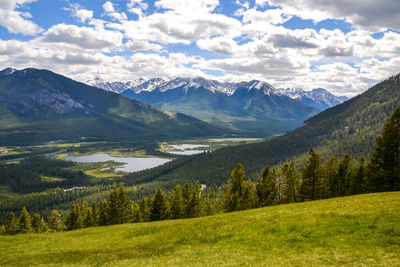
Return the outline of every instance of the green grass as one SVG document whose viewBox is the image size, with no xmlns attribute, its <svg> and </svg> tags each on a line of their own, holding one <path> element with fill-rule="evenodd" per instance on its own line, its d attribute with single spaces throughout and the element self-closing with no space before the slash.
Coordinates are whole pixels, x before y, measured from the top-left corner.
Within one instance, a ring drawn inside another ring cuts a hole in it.
<svg viewBox="0 0 400 267">
<path fill-rule="evenodd" d="M 0 265 L 11 266 L 49 265 L 56 266 L 78 265 L 111 266 L 165 266 L 169 265 L 192 266 L 323 266 L 331 265 L 348 266 L 400 266 L 400 192 L 388 192 L 390 193 L 370 194 L 303 203 L 291 204 L 193 219 L 166 221 L 92 228 L 62 233 L 32 234 L 0 237 Z"/>
</svg>

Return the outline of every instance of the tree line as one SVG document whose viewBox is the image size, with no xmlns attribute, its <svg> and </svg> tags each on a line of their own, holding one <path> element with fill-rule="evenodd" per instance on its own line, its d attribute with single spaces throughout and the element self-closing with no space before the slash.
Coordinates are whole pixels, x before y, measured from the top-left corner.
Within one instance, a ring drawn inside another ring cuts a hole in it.
<svg viewBox="0 0 400 267">
<path fill-rule="evenodd" d="M 32 218 L 24 206 L 18 218 L 11 211 L 6 225 L 0 226 L 0 233 L 5 234 L 12 234 L 32 232 L 72 230 L 87 227 L 128 223 L 153 221 L 171 219 L 190 218 L 210 215 L 220 212 L 229 212 L 284 203 L 298 202 L 373 192 L 390 191 L 400 190 L 400 108 L 397 108 L 385 125 L 381 136 L 378 137 L 375 148 L 371 155 L 370 160 L 366 161 L 363 157 L 354 162 L 350 154 L 346 154 L 341 158 L 332 157 L 325 161 L 312 149 L 309 150 L 307 163 L 297 169 L 293 161 L 274 168 L 266 167 L 258 179 L 254 182 L 246 177 L 243 165 L 239 163 L 231 173 L 231 177 L 225 186 L 213 194 L 202 189 L 199 183 L 192 184 L 187 183 L 182 187 L 178 184 L 167 194 L 160 188 L 153 194 L 143 198 L 139 201 L 135 202 L 129 198 L 123 186 L 114 188 L 108 197 L 90 206 L 85 202 L 73 205 L 64 217 L 57 209 L 52 211 L 46 222 L 37 212 Z"/>
</svg>

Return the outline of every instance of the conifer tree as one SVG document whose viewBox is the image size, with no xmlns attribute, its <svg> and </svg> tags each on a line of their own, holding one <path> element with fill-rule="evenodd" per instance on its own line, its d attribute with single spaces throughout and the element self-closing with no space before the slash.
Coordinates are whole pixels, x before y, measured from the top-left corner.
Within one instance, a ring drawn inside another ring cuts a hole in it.
<svg viewBox="0 0 400 267">
<path fill-rule="evenodd" d="M 239 210 L 240 206 L 240 201 L 243 193 L 245 172 L 242 164 L 239 163 L 231 173 L 231 177 L 228 181 L 228 185 L 225 187 L 224 196 L 224 209 L 229 212 Z"/>
<path fill-rule="evenodd" d="M 50 216 L 48 217 L 47 224 L 50 231 L 55 232 L 63 231 L 66 228 L 64 222 L 63 222 L 61 213 L 57 210 L 52 210 Z"/>
<path fill-rule="evenodd" d="M 338 168 L 337 192 L 337 196 L 343 196 L 348 194 L 350 190 L 349 191 L 350 185 L 351 165 L 351 157 L 347 152 L 344 157 L 340 160 Z"/>
<path fill-rule="evenodd" d="M 151 207 L 150 214 L 150 219 L 151 221 L 155 221 L 167 219 L 168 213 L 167 215 L 167 210 L 168 208 L 167 203 L 168 203 L 166 199 L 165 194 L 161 188 L 158 188 L 154 196 L 154 199 Z"/>
<path fill-rule="evenodd" d="M 201 198 L 200 193 L 201 195 L 201 187 L 197 181 L 193 186 L 192 192 L 191 192 L 187 210 L 188 210 L 188 217 L 191 218 L 197 217 L 200 216 L 202 211 Z"/>
<path fill-rule="evenodd" d="M 15 216 L 14 212 L 10 212 L 8 219 L 5 226 L 7 234 L 12 235 L 16 234 L 18 231 L 18 221 Z"/>
<path fill-rule="evenodd" d="M 31 221 L 31 217 L 27 210 L 26 211 L 26 207 L 24 206 L 18 219 L 18 233 L 27 233 L 32 231 Z"/>
<path fill-rule="evenodd" d="M 131 208 L 133 208 L 133 204 L 131 200 L 127 196 L 125 188 L 122 185 L 119 189 L 118 194 L 119 214 L 118 223 L 126 223 L 131 221 L 134 215 L 133 212 L 135 211 Z"/>
<path fill-rule="evenodd" d="M 182 217 L 183 209 L 183 199 L 180 185 L 178 184 L 177 184 L 170 193 L 169 196 L 170 210 L 170 214 L 172 219 L 177 219 Z"/>
<path fill-rule="evenodd" d="M 189 204 L 191 197 L 192 189 L 189 183 L 187 182 L 186 182 L 182 190 L 182 198 L 183 202 L 182 209 L 182 216 L 183 218 L 187 218 L 189 217 L 190 209 Z"/>
<path fill-rule="evenodd" d="M 119 201 L 119 197 L 118 190 L 116 187 L 114 187 L 110 194 L 108 205 L 108 224 L 112 225 L 114 224 L 118 224 L 120 220 L 121 216 L 121 209 Z"/>
<path fill-rule="evenodd" d="M 70 210 L 69 210 L 65 219 L 65 225 L 67 229 L 68 230 L 72 230 L 79 229 L 83 227 L 83 219 L 81 215 L 81 213 L 80 206 L 77 204 L 73 204 L 73 205 Z"/>
<path fill-rule="evenodd" d="M 285 203 L 289 203 L 296 202 L 297 200 L 299 183 L 298 178 L 296 174 L 296 169 L 293 161 L 290 162 L 283 165 L 281 169 L 281 173 L 283 177 L 284 184 L 283 201 Z"/>
<path fill-rule="evenodd" d="M 35 213 L 31 220 L 32 228 L 34 232 L 38 233 L 46 231 L 46 225 L 43 219 L 40 215 L 41 214 Z"/>
<path fill-rule="evenodd" d="M 324 189 L 323 173 L 321 165 L 321 159 L 317 153 L 312 149 L 310 149 L 308 163 L 303 167 L 301 172 L 302 174 L 302 183 L 300 193 L 302 200 L 314 200 L 319 199 L 323 197 Z"/>
<path fill-rule="evenodd" d="M 323 170 L 325 179 L 326 179 L 328 187 L 328 191 L 329 197 L 333 197 L 338 196 L 338 172 L 339 164 L 337 159 L 334 155 L 324 164 L 324 168 Z"/>
<path fill-rule="evenodd" d="M 151 196 L 150 196 L 146 198 L 142 198 L 139 204 L 140 214 L 140 221 L 145 222 L 150 221 L 150 216 L 151 212 L 150 209 L 152 204 L 152 200 Z"/>
<path fill-rule="evenodd" d="M 360 159 L 354 168 L 353 168 L 351 176 L 350 193 L 351 195 L 360 194 L 368 191 L 368 186 L 366 183 L 366 178 L 365 161 L 364 157 L 361 157 Z"/>
<path fill-rule="evenodd" d="M 0 225 L 0 235 L 6 235 L 7 233 L 5 225 Z"/>
<path fill-rule="evenodd" d="M 96 202 L 95 201 L 92 207 L 92 212 L 93 222 L 93 226 L 97 226 L 99 225 L 100 215 L 100 211 L 98 206 Z"/>
<path fill-rule="evenodd" d="M 274 202 L 277 192 L 276 177 L 277 175 L 275 170 L 272 170 L 268 167 L 266 167 L 263 172 L 261 177 L 256 183 L 256 198 L 257 206 L 259 207 L 263 207 L 269 205 L 270 205 Z"/>
<path fill-rule="evenodd" d="M 386 123 L 383 130 L 382 135 L 377 138 L 375 147 L 368 165 L 368 179 L 373 191 L 400 190 L 400 106 L 393 113 Z"/>
<path fill-rule="evenodd" d="M 110 224 L 109 215 L 109 205 L 107 199 L 103 199 L 100 204 L 99 213 L 99 225 L 101 226 L 105 226 Z"/>
</svg>

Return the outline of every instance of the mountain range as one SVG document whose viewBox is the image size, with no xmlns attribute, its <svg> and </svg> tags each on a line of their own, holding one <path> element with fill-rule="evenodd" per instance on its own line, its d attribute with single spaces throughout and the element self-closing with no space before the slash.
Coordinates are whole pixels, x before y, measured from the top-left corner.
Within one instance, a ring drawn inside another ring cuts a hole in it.
<svg viewBox="0 0 400 267">
<path fill-rule="evenodd" d="M 180 177 L 205 184 L 222 184 L 227 180 L 227 176 L 237 163 L 242 163 L 249 177 L 255 179 L 267 165 L 271 166 L 295 159 L 300 160 L 305 159 L 306 155 L 310 148 L 314 148 L 324 159 L 333 156 L 342 156 L 347 152 L 356 158 L 362 156 L 368 157 L 375 144 L 376 137 L 380 134 L 387 119 L 400 104 L 400 73 L 378 84 L 361 94 L 343 103 L 328 109 L 305 121 L 302 126 L 286 134 L 273 139 L 262 142 L 223 148 L 210 153 L 192 156 L 188 158 L 186 163 L 162 170 L 157 179 L 164 180 L 176 180 L 180 182 Z M 136 182 L 142 179 L 147 181 L 148 174 L 129 174 L 131 182 Z M 153 172 L 158 172 L 156 167 Z M 153 173 L 151 177 L 157 177 Z"/>
<path fill-rule="evenodd" d="M 125 96 L 146 103 L 151 104 L 168 111 L 179 112 L 198 118 L 214 125 L 220 125 L 241 133 L 266 136 L 287 132 L 301 125 L 303 121 L 329 106 L 344 102 L 325 90 L 316 90 L 310 97 L 298 98 L 293 97 L 284 90 L 278 90 L 266 82 L 255 80 L 244 82 L 220 82 L 199 77 L 195 78 L 178 78 L 170 80 L 165 80 L 158 78 L 148 80 L 142 79 L 124 82 L 103 82 L 100 78 L 88 82 L 100 88 L 120 93 Z"/>
<path fill-rule="evenodd" d="M 140 140 L 149 139 L 154 140 L 164 138 L 185 138 L 199 136 L 212 136 L 219 135 L 224 132 L 221 128 L 216 127 L 194 118 L 183 114 L 164 111 L 150 105 L 129 99 L 123 96 L 81 83 L 49 71 L 30 68 L 22 70 L 16 70 L 8 68 L 0 72 L 0 145 L 13 144 L 31 144 L 57 140 L 87 140 L 91 141 L 106 140 Z"/>
</svg>

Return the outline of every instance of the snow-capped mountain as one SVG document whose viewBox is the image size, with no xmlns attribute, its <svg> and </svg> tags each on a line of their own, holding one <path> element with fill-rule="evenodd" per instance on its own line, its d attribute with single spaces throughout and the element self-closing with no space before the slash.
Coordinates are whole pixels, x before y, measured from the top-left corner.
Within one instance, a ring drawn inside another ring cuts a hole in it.
<svg viewBox="0 0 400 267">
<path fill-rule="evenodd" d="M 310 91 L 306 91 L 302 89 L 296 88 L 279 88 L 279 92 L 292 98 L 300 101 L 303 103 L 316 108 L 322 110 L 332 107 L 341 103 L 349 99 L 345 96 L 336 96 L 331 93 L 325 89 L 321 88 L 316 88 Z"/>
<path fill-rule="evenodd" d="M 117 93 L 121 93 L 127 90 L 130 90 L 137 87 L 146 82 L 146 80 L 142 78 L 138 79 L 139 80 L 125 81 L 106 82 L 101 79 L 102 78 L 96 77 L 95 79 L 85 82 L 88 84 L 105 90 L 110 91 Z"/>
</svg>

